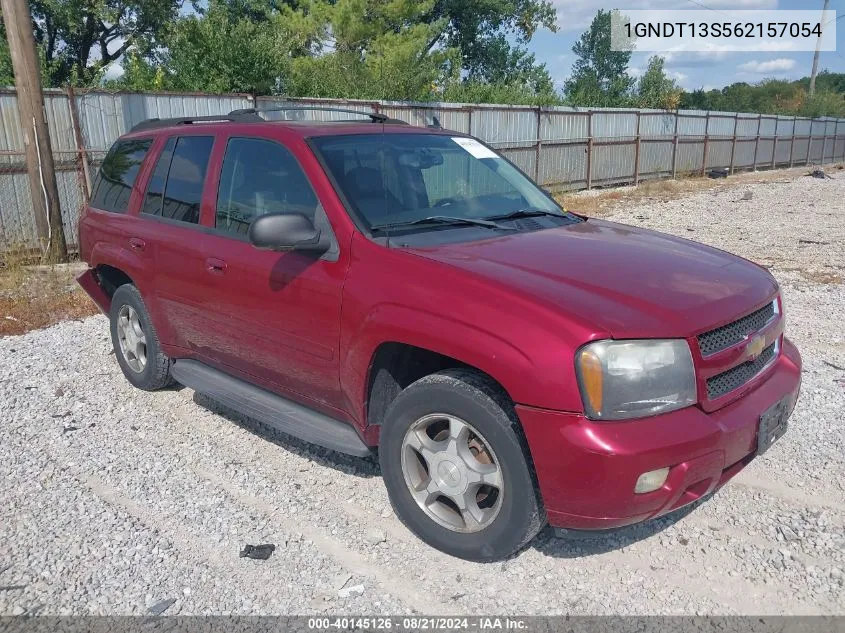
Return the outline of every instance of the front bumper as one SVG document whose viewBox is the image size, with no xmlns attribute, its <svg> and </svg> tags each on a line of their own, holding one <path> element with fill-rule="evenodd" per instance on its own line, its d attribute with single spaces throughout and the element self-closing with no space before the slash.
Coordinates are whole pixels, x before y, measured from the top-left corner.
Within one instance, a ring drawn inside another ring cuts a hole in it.
<svg viewBox="0 0 845 633">
<path fill-rule="evenodd" d="M 591 530 L 616 528 L 660 516 L 695 501 L 723 485 L 753 459 L 756 453 L 757 426 L 760 416 L 766 409 L 786 396 L 793 395 L 792 405 L 796 402 L 801 380 L 801 359 L 797 348 L 784 337 L 782 353 L 762 383 L 735 402 L 711 413 L 693 407 L 649 418 L 616 422 L 594 422 L 579 414 L 553 411 L 518 405 L 517 409 L 531 452 L 549 522 L 556 527 Z M 670 472 L 665 484 L 658 490 L 644 494 L 634 494 L 635 481 L 642 473 L 669 466 Z"/>
</svg>

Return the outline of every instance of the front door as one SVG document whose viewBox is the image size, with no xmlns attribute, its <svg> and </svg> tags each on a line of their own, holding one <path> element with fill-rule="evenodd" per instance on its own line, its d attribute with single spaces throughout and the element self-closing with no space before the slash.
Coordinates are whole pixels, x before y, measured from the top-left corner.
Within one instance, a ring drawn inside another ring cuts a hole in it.
<svg viewBox="0 0 845 633">
<path fill-rule="evenodd" d="M 254 217 L 267 213 L 302 213 L 324 231 L 331 229 L 321 205 L 299 163 L 287 147 L 277 141 L 231 136 L 221 143 L 218 186 L 214 209 L 213 228 L 204 237 L 204 251 L 207 257 L 207 302 L 214 305 L 215 315 L 221 322 L 222 337 L 202 351 L 213 363 L 227 367 L 298 399 L 341 409 L 338 357 L 342 287 L 349 261 L 335 245 L 323 256 L 294 252 L 281 253 L 258 250 L 248 242 L 247 231 Z"/>
</svg>

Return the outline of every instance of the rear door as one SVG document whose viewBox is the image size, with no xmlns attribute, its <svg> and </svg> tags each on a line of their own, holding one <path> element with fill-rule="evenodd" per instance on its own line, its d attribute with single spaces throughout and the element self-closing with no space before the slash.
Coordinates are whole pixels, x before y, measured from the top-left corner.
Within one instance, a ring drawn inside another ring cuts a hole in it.
<svg viewBox="0 0 845 633">
<path fill-rule="evenodd" d="M 204 242 L 206 255 L 214 265 L 206 267 L 204 288 L 208 291 L 207 303 L 213 303 L 222 337 L 204 351 L 214 362 L 251 377 L 255 381 L 312 404 L 341 408 L 338 360 L 342 287 L 348 265 L 348 254 L 339 249 L 324 209 L 305 172 L 288 145 L 274 140 L 228 135 L 215 152 L 215 163 L 220 163 L 214 213 L 208 218 L 211 229 Z M 304 214 L 332 238 L 333 248 L 323 256 L 296 252 L 279 253 L 258 250 L 248 242 L 247 233 L 251 222 L 260 215 L 272 212 Z"/>
<path fill-rule="evenodd" d="M 196 350 L 202 347 L 207 336 L 207 294 L 203 286 L 207 282 L 203 240 L 205 236 L 199 222 L 208 166 L 214 143 L 214 136 L 206 134 L 181 134 L 163 138 L 161 150 L 146 185 L 139 215 L 132 238 L 134 248 L 151 260 L 154 273 L 154 291 L 162 323 L 159 327 L 161 340 L 166 345 L 177 349 L 168 350 L 170 354 L 182 355 L 185 350 Z"/>
</svg>

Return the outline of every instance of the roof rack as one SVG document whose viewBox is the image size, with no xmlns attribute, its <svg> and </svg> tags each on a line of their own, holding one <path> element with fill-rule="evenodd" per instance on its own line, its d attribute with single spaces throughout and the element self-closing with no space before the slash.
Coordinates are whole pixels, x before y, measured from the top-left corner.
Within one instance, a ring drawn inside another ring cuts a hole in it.
<svg viewBox="0 0 845 633">
<path fill-rule="evenodd" d="M 188 125 L 198 123 L 209 123 L 230 121 L 231 122 L 262 122 L 265 120 L 256 114 L 250 116 L 245 110 L 242 114 L 235 110 L 235 113 L 220 115 L 190 117 L 160 118 L 153 118 L 142 121 L 131 128 L 130 132 L 135 132 L 174 126 L 179 125 Z"/>
<path fill-rule="evenodd" d="M 375 123 L 409 125 L 406 121 L 389 117 L 385 114 L 372 112 L 365 112 L 351 109 L 323 106 L 296 106 L 284 106 L 262 109 L 251 108 L 235 110 L 229 113 L 229 116 L 259 115 L 264 112 L 287 111 L 320 111 L 337 112 L 368 117 Z"/>
<path fill-rule="evenodd" d="M 221 122 L 267 122 L 259 113 L 278 111 L 309 111 L 307 110 L 338 112 L 368 117 L 374 123 L 407 125 L 407 122 L 389 117 L 380 113 L 365 112 L 349 109 L 318 106 L 282 106 L 278 107 L 258 110 L 254 108 L 241 109 L 233 110 L 227 114 L 206 116 L 166 118 L 152 118 L 141 122 L 132 127 L 131 132 L 136 132 L 180 125 L 188 125 Z"/>
</svg>

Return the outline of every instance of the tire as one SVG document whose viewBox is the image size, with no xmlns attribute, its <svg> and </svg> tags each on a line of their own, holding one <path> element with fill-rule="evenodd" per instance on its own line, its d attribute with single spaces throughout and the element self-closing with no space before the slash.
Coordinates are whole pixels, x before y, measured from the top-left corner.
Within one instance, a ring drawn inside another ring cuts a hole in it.
<svg viewBox="0 0 845 633">
<path fill-rule="evenodd" d="M 480 562 L 499 560 L 515 554 L 532 540 L 546 523 L 532 463 L 512 403 L 501 388 L 479 372 L 463 369 L 450 369 L 424 377 L 403 390 L 390 406 L 381 428 L 379 454 L 382 473 L 391 503 L 399 519 L 417 536 L 433 547 L 458 558 Z M 498 481 L 499 487 L 477 482 L 476 464 L 487 480 Z M 469 453 L 464 447 L 465 441 L 460 429 L 468 425 Z M 453 446 L 432 453 L 431 447 Z M 460 462 L 454 459 L 454 454 L 462 455 Z M 457 494 L 440 495 L 441 490 Z"/>
<path fill-rule="evenodd" d="M 124 284 L 117 289 L 112 298 L 110 310 L 110 330 L 115 356 L 126 379 L 136 387 L 148 391 L 154 391 L 169 386 L 174 382 L 170 375 L 171 360 L 162 353 L 158 337 L 139 291 L 133 284 Z M 136 323 L 127 341 L 126 322 L 121 319 L 128 319 L 130 323 Z"/>
</svg>

